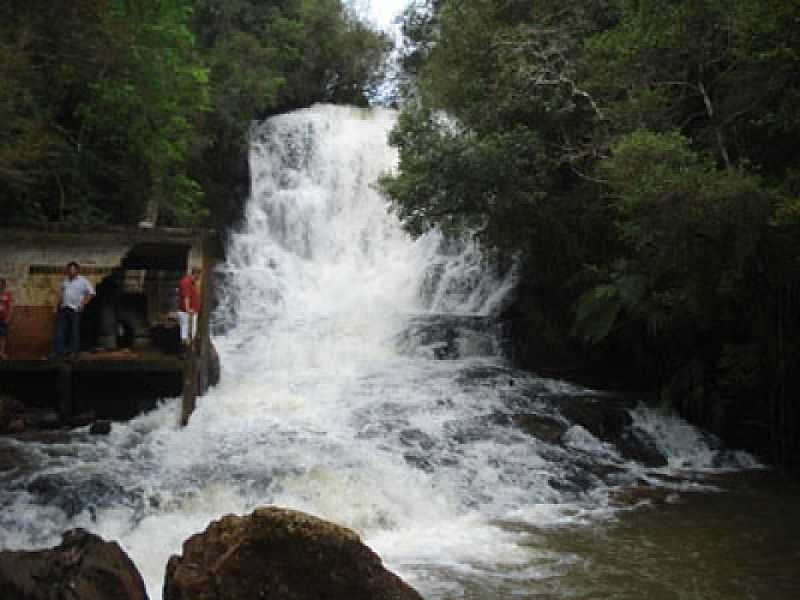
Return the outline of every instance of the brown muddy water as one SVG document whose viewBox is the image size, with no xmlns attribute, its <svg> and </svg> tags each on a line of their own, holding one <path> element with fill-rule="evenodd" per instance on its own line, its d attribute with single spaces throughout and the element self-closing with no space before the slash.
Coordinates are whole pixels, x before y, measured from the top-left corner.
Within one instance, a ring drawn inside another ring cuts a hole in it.
<svg viewBox="0 0 800 600">
<path fill-rule="evenodd" d="M 601 599 L 626 600 L 796 600 L 800 598 L 800 482 L 787 480 L 770 470 L 711 476 L 706 481 L 717 487 L 719 492 L 673 493 L 645 502 L 591 525 L 555 527 L 530 531 L 528 543 L 536 557 L 525 576 L 494 583 L 484 577 L 460 581 L 461 591 L 436 595 L 441 599 L 488 600 L 514 599 L 535 600 L 578 600 Z"/>
</svg>

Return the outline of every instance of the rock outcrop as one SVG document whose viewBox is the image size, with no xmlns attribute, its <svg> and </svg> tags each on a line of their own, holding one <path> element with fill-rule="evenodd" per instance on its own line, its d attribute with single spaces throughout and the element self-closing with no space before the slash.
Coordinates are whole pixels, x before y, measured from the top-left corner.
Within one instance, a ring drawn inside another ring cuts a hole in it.
<svg viewBox="0 0 800 600">
<path fill-rule="evenodd" d="M 521 414 L 513 416 L 513 423 L 518 427 L 533 437 L 550 444 L 557 444 L 561 442 L 561 438 L 568 428 L 565 424 L 552 417 L 534 414 Z"/>
<path fill-rule="evenodd" d="M 625 400 L 609 396 L 576 396 L 558 399 L 558 408 L 562 415 L 571 422 L 582 426 L 598 439 L 614 444 L 623 458 L 635 461 L 652 468 L 666 466 L 668 462 L 665 456 L 660 452 L 651 436 L 647 432 L 633 424 L 633 420 L 629 412 L 630 404 Z"/>
<path fill-rule="evenodd" d="M 595 437 L 616 447 L 621 456 L 625 459 L 635 461 L 649 468 L 664 467 L 669 463 L 648 432 L 635 425 L 629 410 L 633 405 L 624 399 L 612 396 L 584 395 L 574 396 L 556 396 L 549 399 L 563 417 L 563 421 L 550 416 L 535 414 L 518 414 L 513 417 L 512 422 L 520 429 L 542 441 L 552 444 L 561 444 L 569 423 L 575 425 L 580 425 Z"/>
<path fill-rule="evenodd" d="M 148 600 L 142 578 L 129 558 L 116 542 L 105 542 L 100 537 L 78 529 L 66 532 L 60 545 L 52 549 L 37 551 L 0 551 L 0 599 L 19 600 Z"/>
<path fill-rule="evenodd" d="M 420 595 L 395 575 L 384 568 L 379 557 L 361 542 L 357 534 L 348 529 L 299 512 L 275 508 L 262 508 L 245 517 L 227 516 L 210 524 L 206 531 L 191 537 L 184 543 L 182 556 L 172 556 L 168 564 L 164 590 L 164 600 L 321 600 L 422 600 Z"/>
</svg>

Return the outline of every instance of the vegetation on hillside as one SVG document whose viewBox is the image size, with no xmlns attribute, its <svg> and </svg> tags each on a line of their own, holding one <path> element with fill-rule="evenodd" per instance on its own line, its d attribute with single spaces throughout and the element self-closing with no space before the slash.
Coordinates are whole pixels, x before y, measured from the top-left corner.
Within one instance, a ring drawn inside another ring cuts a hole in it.
<svg viewBox="0 0 800 600">
<path fill-rule="evenodd" d="M 227 224 L 236 219 L 247 190 L 247 133 L 251 122 L 282 111 L 324 101 L 365 104 L 371 88 L 379 78 L 387 41 L 356 19 L 338 0 L 16 0 L 0 5 L 0 221 L 6 223 L 60 222 L 69 224 L 138 223 L 146 214 L 162 225 Z"/>
<path fill-rule="evenodd" d="M 408 98 L 392 140 L 401 153 L 400 172 L 383 185 L 412 232 L 435 226 L 457 233 L 473 231 L 500 261 L 520 260 L 520 289 L 512 314 L 529 361 L 575 358 L 627 370 L 671 393 L 676 404 L 695 396 L 702 419 L 724 431 L 749 421 L 751 442 L 761 426 L 777 460 L 800 456 L 800 431 L 796 398 L 800 381 L 800 4 L 780 0 L 674 0 L 581 0 L 567 4 L 550 0 L 430 0 L 424 9 L 410 12 L 406 18 Z"/>
</svg>

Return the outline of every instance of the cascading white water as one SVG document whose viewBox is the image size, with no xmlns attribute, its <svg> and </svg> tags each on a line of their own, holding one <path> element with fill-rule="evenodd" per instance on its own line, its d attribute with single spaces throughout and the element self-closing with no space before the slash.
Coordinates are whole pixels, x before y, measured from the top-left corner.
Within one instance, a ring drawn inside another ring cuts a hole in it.
<svg viewBox="0 0 800 600">
<path fill-rule="evenodd" d="M 356 529 L 386 561 L 430 597 L 461 597 L 460 582 L 475 580 L 511 582 L 548 576 L 564 558 L 530 544 L 530 528 L 584 520 L 607 513 L 608 480 L 592 472 L 591 464 L 614 465 L 618 483 L 645 476 L 645 470 L 575 425 L 566 432 L 563 444 L 542 442 L 512 426 L 513 415 L 538 413 L 561 419 L 545 398 L 583 392 L 577 387 L 516 372 L 503 364 L 490 316 L 512 287 L 512 276 L 498 277 L 483 267 L 479 251 L 470 243 L 448 248 L 435 233 L 413 241 L 404 231 L 375 187 L 378 176 L 394 168 L 396 157 L 385 141 L 395 117 L 391 111 L 320 106 L 271 119 L 254 130 L 251 158 L 253 189 L 243 230 L 230 238 L 217 343 L 224 369 L 222 383 L 203 398 L 187 429 L 176 429 L 176 401 L 127 424 L 118 424 L 108 439 L 88 441 L 79 434 L 70 444 L 18 445 L 38 467 L 33 471 L 22 470 L 1 497 L 0 549 L 54 545 L 65 528 L 81 526 L 121 542 L 146 577 L 151 598 L 158 598 L 167 557 L 180 551 L 182 541 L 224 513 L 245 513 L 267 503 L 304 510 Z M 670 454 L 691 453 L 679 466 L 710 467 L 714 458 L 704 437 L 691 428 L 641 410 L 636 419 Z"/>
</svg>

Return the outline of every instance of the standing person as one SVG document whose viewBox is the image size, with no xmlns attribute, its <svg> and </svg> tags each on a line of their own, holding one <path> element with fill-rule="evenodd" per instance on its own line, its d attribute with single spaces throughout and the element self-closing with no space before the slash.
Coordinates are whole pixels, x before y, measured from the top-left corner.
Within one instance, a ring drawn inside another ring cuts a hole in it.
<svg viewBox="0 0 800 600">
<path fill-rule="evenodd" d="M 61 285 L 56 306 L 56 327 L 53 358 L 67 354 L 77 354 L 80 349 L 80 318 L 82 311 L 95 295 L 95 291 L 91 283 L 79 273 L 80 269 L 79 264 L 73 261 L 66 266 L 66 276 Z"/>
<path fill-rule="evenodd" d="M 179 287 L 179 305 L 178 314 L 182 347 L 182 355 L 185 355 L 194 339 L 197 334 L 198 316 L 200 309 L 200 296 L 197 287 L 197 282 L 200 278 L 201 272 L 200 268 L 195 267 L 191 269 L 191 273 L 186 275 L 180 280 Z"/>
<path fill-rule="evenodd" d="M 0 278 L 0 360 L 7 358 L 6 351 L 6 345 L 8 334 L 9 324 L 11 320 L 13 312 L 13 298 L 11 294 L 7 289 L 7 282 L 5 278 Z"/>
</svg>

